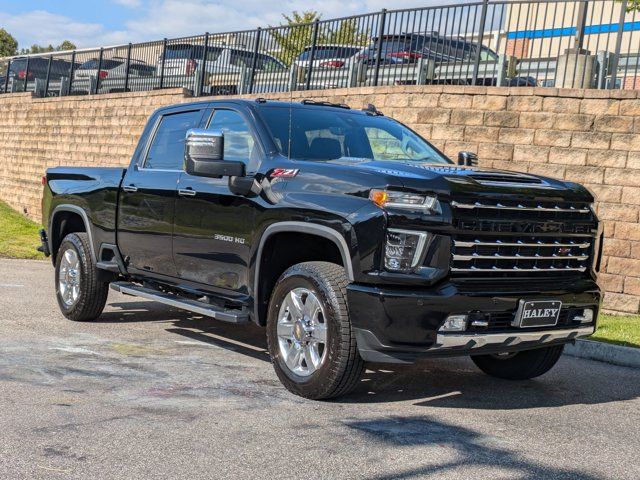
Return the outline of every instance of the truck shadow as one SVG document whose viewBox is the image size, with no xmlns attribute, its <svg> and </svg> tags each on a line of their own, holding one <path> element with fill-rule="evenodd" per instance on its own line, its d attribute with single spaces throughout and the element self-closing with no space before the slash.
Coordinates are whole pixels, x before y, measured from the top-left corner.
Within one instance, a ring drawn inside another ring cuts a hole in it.
<svg viewBox="0 0 640 480">
<path fill-rule="evenodd" d="M 613 366 L 602 363 L 564 356 L 555 368 L 545 375 L 530 381 L 508 381 L 490 377 L 480 372 L 467 357 L 432 359 L 411 366 L 369 364 L 361 382 L 352 394 L 332 401 L 342 403 L 375 403 L 409 401 L 415 400 L 414 405 L 441 408 L 464 408 L 490 410 L 517 410 L 581 404 L 599 404 L 640 398 L 640 370 Z M 97 321 L 106 323 L 155 322 L 166 324 L 166 331 L 194 341 L 213 345 L 269 363 L 264 329 L 253 324 L 241 325 L 228 324 L 148 301 L 109 302 L 110 309 Z"/>
<path fill-rule="evenodd" d="M 489 410 L 517 410 L 585 404 L 602 404 L 640 398 L 640 371 L 566 356 L 549 373 L 536 379 L 525 381 L 510 381 L 493 378 L 480 372 L 468 358 L 434 359 L 407 367 L 383 365 L 370 365 L 356 391 L 340 401 L 350 403 L 375 403 L 416 400 L 413 405 L 436 408 L 459 408 Z"/>
<path fill-rule="evenodd" d="M 480 471 L 501 473 L 509 478 L 515 478 L 531 480 L 543 478 L 552 478 L 594 480 L 601 478 L 582 471 L 569 468 L 560 468 L 535 464 L 514 450 L 513 445 L 500 437 L 483 434 L 460 426 L 448 424 L 433 416 L 397 416 L 366 419 L 346 419 L 343 424 L 364 436 L 368 442 L 381 444 L 397 448 L 418 446 L 438 448 L 441 458 L 434 459 L 427 465 L 418 465 L 403 471 L 395 471 L 389 474 L 380 474 L 368 478 L 378 480 L 412 478 L 437 478 L 456 472 Z"/>
</svg>

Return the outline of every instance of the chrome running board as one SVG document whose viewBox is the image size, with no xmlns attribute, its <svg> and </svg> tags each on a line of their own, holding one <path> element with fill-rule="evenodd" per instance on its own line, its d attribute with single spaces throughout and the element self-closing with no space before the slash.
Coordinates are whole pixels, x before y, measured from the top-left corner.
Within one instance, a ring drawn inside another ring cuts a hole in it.
<svg viewBox="0 0 640 480">
<path fill-rule="evenodd" d="M 110 284 L 111 289 L 127 295 L 144 298 L 181 309 L 226 322 L 240 324 L 249 322 L 249 316 L 247 312 L 239 309 L 224 309 L 211 304 L 194 300 L 183 298 L 176 295 L 163 292 L 128 282 L 114 282 Z"/>
</svg>

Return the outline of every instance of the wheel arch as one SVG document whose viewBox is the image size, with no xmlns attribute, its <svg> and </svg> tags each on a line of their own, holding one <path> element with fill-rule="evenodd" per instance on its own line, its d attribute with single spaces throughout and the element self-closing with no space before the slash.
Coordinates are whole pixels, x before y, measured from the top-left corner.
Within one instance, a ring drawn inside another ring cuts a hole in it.
<svg viewBox="0 0 640 480">
<path fill-rule="evenodd" d="M 273 224 L 266 228 L 260 239 L 255 259 L 255 269 L 253 281 L 253 321 L 260 325 L 266 325 L 266 309 L 264 305 L 265 295 L 270 295 L 272 287 L 265 292 L 261 282 L 262 268 L 262 263 L 265 253 L 265 247 L 270 239 L 279 234 L 301 234 L 320 238 L 334 246 L 339 255 L 339 259 L 345 270 L 349 282 L 354 282 L 354 269 L 349 247 L 344 236 L 334 229 L 324 225 L 293 221 L 286 221 Z"/>
<path fill-rule="evenodd" d="M 63 239 L 67 234 L 77 232 L 83 232 L 87 233 L 92 256 L 95 262 L 97 258 L 94 247 L 91 224 L 85 210 L 76 205 L 68 204 L 62 204 L 55 207 L 51 215 L 49 223 L 49 247 L 51 254 L 52 262 L 55 264 L 58 249 Z"/>
</svg>

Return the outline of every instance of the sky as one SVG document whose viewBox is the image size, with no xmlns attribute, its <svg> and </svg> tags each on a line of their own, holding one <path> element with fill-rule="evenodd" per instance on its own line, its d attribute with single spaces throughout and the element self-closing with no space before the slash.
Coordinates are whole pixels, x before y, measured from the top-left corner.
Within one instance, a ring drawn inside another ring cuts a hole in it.
<svg viewBox="0 0 640 480">
<path fill-rule="evenodd" d="M 277 2 L 277 8 L 273 7 L 274 3 L 266 0 L 88 0 L 50 0 L 46 1 L 26 0 L 0 0 L 0 28 L 4 28 L 18 40 L 19 48 L 28 47 L 34 44 L 55 46 L 68 39 L 81 48 L 112 45 L 200 34 L 207 32 L 215 33 L 254 28 L 258 26 L 278 25 L 282 20 L 281 14 L 294 11 L 317 10 L 325 19 L 377 11 L 387 7 L 395 9 L 448 4 L 458 4 L 463 2 L 448 0 L 285 0 Z"/>
</svg>

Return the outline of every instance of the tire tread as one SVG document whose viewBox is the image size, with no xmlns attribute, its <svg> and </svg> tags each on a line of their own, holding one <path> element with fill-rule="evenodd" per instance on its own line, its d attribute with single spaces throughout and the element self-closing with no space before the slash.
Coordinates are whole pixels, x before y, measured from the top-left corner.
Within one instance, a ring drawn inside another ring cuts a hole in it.
<svg viewBox="0 0 640 480">
<path fill-rule="evenodd" d="M 298 386 L 281 371 L 275 360 L 273 362 L 278 376 L 284 385 L 292 392 L 305 397 L 318 400 L 333 398 L 345 395 L 354 389 L 361 377 L 364 370 L 364 362 L 358 352 L 355 334 L 351 326 L 348 309 L 346 288 L 349 282 L 342 266 L 328 262 L 316 261 L 300 263 L 289 268 L 281 277 L 278 283 L 291 276 L 298 275 L 309 278 L 314 278 L 326 287 L 331 299 L 338 306 L 333 313 L 333 320 L 339 323 L 339 330 L 341 337 L 339 341 L 339 348 L 335 359 L 330 360 L 331 368 L 327 373 L 327 377 L 323 389 L 310 392 Z M 277 344 L 273 346 L 271 336 L 267 334 L 270 352 L 274 352 Z M 271 303 L 275 301 L 276 287 L 272 295 Z"/>
<path fill-rule="evenodd" d="M 547 372 L 556 364 L 563 352 L 564 345 L 556 345 L 537 349 L 520 352 L 512 358 L 503 360 L 499 360 L 490 355 L 480 355 L 471 357 L 474 363 L 485 373 L 492 376 L 509 380 L 522 380 L 531 379 L 542 375 Z"/>
<path fill-rule="evenodd" d="M 97 268 L 91 252 L 90 242 L 87 233 L 82 232 L 68 234 L 63 240 L 60 246 L 59 253 L 64 251 L 65 244 L 70 243 L 78 252 L 80 258 L 81 268 L 81 294 L 78 302 L 69 309 L 66 309 L 59 298 L 59 302 L 63 314 L 69 319 L 75 321 L 89 321 L 94 320 L 100 316 L 105 306 L 109 290 L 107 282 L 100 281 Z M 57 275 L 59 263 L 58 258 L 56 272 L 56 284 L 58 280 Z"/>
</svg>

